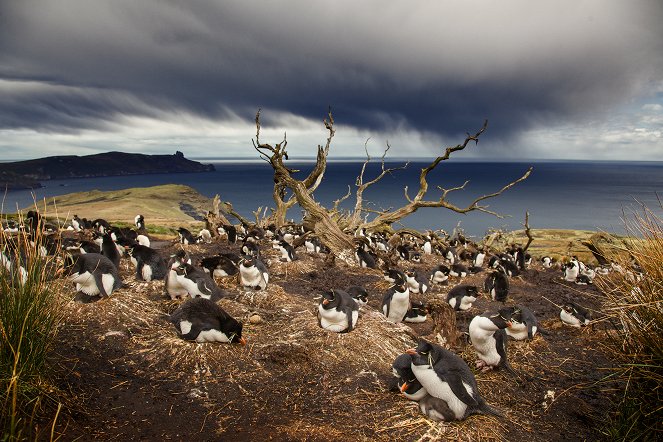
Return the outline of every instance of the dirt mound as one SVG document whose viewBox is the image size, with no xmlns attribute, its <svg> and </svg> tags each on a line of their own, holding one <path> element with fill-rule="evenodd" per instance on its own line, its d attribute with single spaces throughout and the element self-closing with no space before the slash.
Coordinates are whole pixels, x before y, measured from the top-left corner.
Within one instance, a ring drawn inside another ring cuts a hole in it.
<svg viewBox="0 0 663 442">
<path fill-rule="evenodd" d="M 121 271 L 127 285 L 108 299 L 92 304 L 69 304 L 68 320 L 61 332 L 62 340 L 58 358 L 63 370 L 60 387 L 76 399 L 77 407 L 57 426 L 66 441 L 77 437 L 106 439 L 235 440 L 521 440 L 598 439 L 596 428 L 606 411 L 605 393 L 597 387 L 588 388 L 607 373 L 600 370 L 613 364 L 598 345 L 608 333 L 603 322 L 585 330 L 562 327 L 558 309 L 541 296 L 561 305 L 567 298 L 598 311 L 601 295 L 592 287 L 570 286 L 560 280 L 558 271 L 528 270 L 523 276 L 513 279 L 510 300 L 530 307 L 550 334 L 527 342 L 509 342 L 509 361 L 517 373 L 516 377 L 504 372 L 476 373 L 479 389 L 489 404 L 505 412 L 505 418 L 474 416 L 462 422 L 435 423 L 422 417 L 416 404 L 399 395 L 390 369 L 394 358 L 416 344 L 416 335 L 435 340 L 432 322 L 401 326 L 387 322 L 380 312 L 381 297 L 389 286 L 379 271 L 339 265 L 325 269 L 322 256 L 300 253 L 301 260 L 291 263 L 280 262 L 276 250 L 264 249 L 270 264 L 270 284 L 264 292 L 240 290 L 234 277 L 216 280 L 230 295 L 219 302 L 223 309 L 243 322 L 247 346 L 191 343 L 180 339 L 166 317 L 181 303 L 163 298 L 163 282 L 136 282 L 126 260 Z M 369 304 L 361 310 L 356 330 L 345 334 L 328 333 L 319 327 L 315 315 L 320 289 L 344 287 L 363 284 L 369 292 Z M 456 314 L 457 327 L 462 334 L 473 316 L 500 305 L 483 296 L 471 311 Z M 219 243 L 185 246 L 194 259 L 220 252 L 237 251 L 237 247 Z M 473 368 L 477 356 L 463 338 L 455 350 Z M 444 297 L 452 284 L 412 298 L 424 300 Z M 439 257 L 426 256 L 416 267 L 426 271 L 442 261 Z M 463 280 L 481 286 L 486 272 Z M 173 244 L 161 250 L 165 256 L 181 246 Z M 258 324 L 249 323 L 248 318 L 256 313 L 262 318 Z"/>
</svg>

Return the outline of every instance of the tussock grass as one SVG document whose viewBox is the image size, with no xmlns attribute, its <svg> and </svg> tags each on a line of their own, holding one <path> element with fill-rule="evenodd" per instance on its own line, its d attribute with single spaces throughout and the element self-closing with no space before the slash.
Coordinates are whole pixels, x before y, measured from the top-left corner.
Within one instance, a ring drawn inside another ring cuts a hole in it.
<svg viewBox="0 0 663 442">
<path fill-rule="evenodd" d="M 650 209 L 643 207 L 642 213 L 634 213 L 624 217 L 624 223 L 628 236 L 621 245 L 616 245 L 607 251 L 622 270 L 613 273 L 611 277 L 598 280 L 597 284 L 607 297 L 604 310 L 615 326 L 618 334 L 613 343 L 615 353 L 622 361 L 620 370 L 612 376 L 622 380 L 625 386 L 621 400 L 619 413 L 613 419 L 605 434 L 612 440 L 659 440 L 663 434 L 663 353 L 663 220 Z"/>
<path fill-rule="evenodd" d="M 41 415 L 49 396 L 47 355 L 52 348 L 58 327 L 62 319 L 63 302 L 58 293 L 57 286 L 62 283 L 53 279 L 62 272 L 61 266 L 54 256 L 42 256 L 41 247 L 45 242 L 45 235 L 38 232 L 31 238 L 25 234 L 10 234 L 0 230 L 0 247 L 5 257 L 12 261 L 12 265 L 6 264 L 7 260 L 0 264 L 0 380 L 2 411 L 0 418 L 3 440 L 15 440 L 32 439 L 37 437 L 32 424 L 35 417 Z M 20 261 L 24 270 L 17 266 Z"/>
</svg>

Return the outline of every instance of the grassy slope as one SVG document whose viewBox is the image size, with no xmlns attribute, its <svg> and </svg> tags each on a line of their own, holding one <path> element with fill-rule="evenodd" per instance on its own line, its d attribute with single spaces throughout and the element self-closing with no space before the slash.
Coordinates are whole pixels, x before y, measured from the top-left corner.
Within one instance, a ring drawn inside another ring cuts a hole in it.
<svg viewBox="0 0 663 442">
<path fill-rule="evenodd" d="M 145 218 L 147 224 L 191 223 L 195 220 L 181 209 L 180 203 L 187 204 L 193 207 L 196 213 L 203 215 L 212 208 L 212 200 L 200 194 L 193 188 L 183 185 L 170 184 L 143 188 L 133 188 L 114 191 L 100 191 L 96 190 L 69 194 L 51 198 L 44 209 L 43 202 L 38 204 L 40 211 L 50 217 L 57 215 L 61 220 L 70 219 L 75 215 L 90 219 L 103 218 L 111 222 L 133 222 L 136 215 L 141 213 Z"/>
</svg>

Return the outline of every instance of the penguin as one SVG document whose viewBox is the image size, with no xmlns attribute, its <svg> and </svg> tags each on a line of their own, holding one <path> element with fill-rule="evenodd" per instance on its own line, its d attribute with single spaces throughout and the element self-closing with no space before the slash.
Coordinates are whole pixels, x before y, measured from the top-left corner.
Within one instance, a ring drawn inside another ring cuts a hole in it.
<svg viewBox="0 0 663 442">
<path fill-rule="evenodd" d="M 139 244 L 146 247 L 150 247 L 151 245 L 151 243 L 149 238 L 147 235 L 139 234 L 138 236 L 137 234 L 136 240 L 138 243 Z"/>
<path fill-rule="evenodd" d="M 517 340 L 533 339 L 534 335 L 538 332 L 545 334 L 545 331 L 538 325 L 538 321 L 530 309 L 526 307 L 517 305 L 513 309 L 511 317 L 511 326 L 506 328 L 507 335 Z"/>
<path fill-rule="evenodd" d="M 456 311 L 462 310 L 463 311 L 470 309 L 472 307 L 472 303 L 475 302 L 479 295 L 477 286 L 465 284 L 454 286 L 447 295 L 447 302 Z"/>
<path fill-rule="evenodd" d="M 383 273 L 385 280 L 393 284 L 402 285 L 407 283 L 407 278 L 404 272 L 396 268 L 392 268 L 387 270 L 387 271 Z"/>
<path fill-rule="evenodd" d="M 318 237 L 307 237 L 304 243 L 307 253 L 322 253 L 324 249 Z"/>
<path fill-rule="evenodd" d="M 505 302 L 507 298 L 509 291 L 510 284 L 508 279 L 506 275 L 499 271 L 494 271 L 484 280 L 484 288 L 487 293 L 489 293 L 491 297 L 494 301 Z"/>
<path fill-rule="evenodd" d="M 408 354 L 400 354 L 394 361 L 392 365 L 392 373 L 398 380 L 397 384 L 400 391 L 407 399 L 414 401 L 418 401 L 429 395 L 428 393 L 418 380 L 412 371 L 411 365 L 412 357 Z"/>
<path fill-rule="evenodd" d="M 101 254 L 101 246 L 98 244 L 94 242 L 85 240 L 83 240 L 79 242 L 79 249 L 82 254 L 88 253 L 92 253 Z"/>
<path fill-rule="evenodd" d="M 445 283 L 449 280 L 450 270 L 446 265 L 439 265 L 433 270 L 429 279 L 433 283 L 440 284 Z"/>
<path fill-rule="evenodd" d="M 97 219 L 92 222 L 92 226 L 95 230 L 103 235 L 104 234 L 109 231 L 111 226 L 110 225 L 106 220 L 102 219 Z"/>
<path fill-rule="evenodd" d="M 356 257 L 360 266 L 360 267 L 367 268 L 375 269 L 377 266 L 375 259 L 372 255 L 361 246 L 359 246 L 356 251 Z"/>
<path fill-rule="evenodd" d="M 422 250 L 424 254 L 428 255 L 432 254 L 433 249 L 432 244 L 429 238 L 427 238 L 424 243 L 422 247 Z"/>
<path fill-rule="evenodd" d="M 168 267 L 166 260 L 161 256 L 157 250 L 138 244 L 127 246 L 126 250 L 136 268 L 136 279 L 145 281 L 162 280 L 167 275 Z"/>
<path fill-rule="evenodd" d="M 409 289 L 411 293 L 419 294 L 417 293 L 425 294 L 428 288 L 428 286 L 424 278 L 421 278 L 419 274 L 414 269 L 410 269 L 405 271 L 406 281 Z"/>
<path fill-rule="evenodd" d="M 28 228 L 30 232 L 36 232 L 43 231 L 44 225 L 44 220 L 42 216 L 36 211 L 30 210 L 27 214 L 25 219 L 25 223 Z"/>
<path fill-rule="evenodd" d="M 510 371 L 512 371 L 507 361 L 506 346 L 506 328 L 511 326 L 511 316 L 513 312 L 513 308 L 502 308 L 495 314 L 488 313 L 474 317 L 470 323 L 469 328 L 469 334 L 471 342 L 477 353 L 477 358 L 476 366 L 484 372 L 488 371 L 496 367 L 502 367 Z"/>
<path fill-rule="evenodd" d="M 461 358 L 452 352 L 437 345 L 421 339 L 417 348 L 411 348 L 405 352 L 411 356 L 411 369 L 416 378 L 426 390 L 430 396 L 445 401 L 451 412 L 449 416 L 454 420 L 462 420 L 473 414 L 489 414 L 497 416 L 503 416 L 500 412 L 487 405 L 484 399 L 480 396 L 476 380 L 471 370 Z"/>
<path fill-rule="evenodd" d="M 280 251 L 281 255 L 280 261 L 284 262 L 291 262 L 299 259 L 297 255 L 293 246 L 284 240 L 282 240 L 277 243 L 272 247 Z"/>
<path fill-rule="evenodd" d="M 82 222 L 78 215 L 74 215 L 72 219 L 71 224 L 73 228 L 76 232 L 82 231 L 84 227 Z"/>
<path fill-rule="evenodd" d="M 364 287 L 358 286 L 349 286 L 345 291 L 350 294 L 357 304 L 361 307 L 365 306 L 368 302 L 368 293 Z"/>
<path fill-rule="evenodd" d="M 181 227 L 180 226 L 177 230 L 177 232 L 179 237 L 180 243 L 186 245 L 195 243 L 193 236 L 189 230 L 185 228 Z"/>
<path fill-rule="evenodd" d="M 203 298 L 194 298 L 186 301 L 169 317 L 169 321 L 174 324 L 178 334 L 183 339 L 200 343 L 209 342 L 238 343 L 244 346 L 247 342 L 242 336 L 243 325 L 227 313 L 213 301 Z"/>
<path fill-rule="evenodd" d="M 107 257 L 100 254 L 92 253 L 78 255 L 70 271 L 70 280 L 76 284 L 76 291 L 83 295 L 82 301 L 87 302 L 91 302 L 111 295 L 116 290 L 122 287 L 123 283 L 117 268 Z"/>
<path fill-rule="evenodd" d="M 190 259 L 184 250 L 180 250 L 174 255 L 172 255 L 167 267 L 168 272 L 165 278 L 165 293 L 173 300 L 178 298 L 182 299 L 188 295 L 187 288 L 181 284 L 177 277 L 177 268 L 184 264 L 192 264 Z"/>
<path fill-rule="evenodd" d="M 255 242 L 249 241 L 245 241 L 242 246 L 241 249 L 243 254 L 248 256 L 259 257 L 260 257 L 260 251 L 259 247 Z"/>
<path fill-rule="evenodd" d="M 243 287 L 252 288 L 258 290 L 264 290 L 268 284 L 269 278 L 268 269 L 259 257 L 245 255 L 241 261 L 239 267 L 239 273 L 240 283 Z"/>
<path fill-rule="evenodd" d="M 473 266 L 481 268 L 485 259 L 486 254 L 484 250 L 480 249 L 475 256 L 473 262 Z"/>
<path fill-rule="evenodd" d="M 581 275 L 578 275 L 575 281 L 575 284 L 580 285 L 589 285 L 593 283 L 592 279 L 587 275 L 583 274 L 579 274 Z"/>
<path fill-rule="evenodd" d="M 390 287 L 383 297 L 382 306 L 382 310 L 384 314 L 390 322 L 397 323 L 402 322 L 409 308 L 410 302 L 409 289 L 403 284 Z"/>
<path fill-rule="evenodd" d="M 468 271 L 466 266 L 462 264 L 458 263 L 454 264 L 452 264 L 450 270 L 449 274 L 450 276 L 463 278 L 467 275 Z"/>
<path fill-rule="evenodd" d="M 145 230 L 145 221 L 143 215 L 139 214 L 134 218 L 134 223 L 137 229 L 140 230 Z"/>
<path fill-rule="evenodd" d="M 426 321 L 427 317 L 428 311 L 424 303 L 420 301 L 412 301 L 411 305 L 404 318 L 404 322 L 417 323 L 421 323 Z"/>
<path fill-rule="evenodd" d="M 207 229 L 202 229 L 198 234 L 196 238 L 196 243 L 206 243 L 208 244 L 212 242 L 211 232 Z"/>
<path fill-rule="evenodd" d="M 25 252 L 17 246 L 13 239 L 6 238 L 6 242 L 0 245 L 0 264 L 5 270 L 11 274 L 15 271 L 17 280 L 23 286 L 28 280 L 28 275 Z M 0 273 L 0 275 L 4 278 L 4 274 Z"/>
<path fill-rule="evenodd" d="M 527 266 L 527 259 L 524 251 L 522 247 L 516 247 L 514 255 L 514 259 L 518 269 L 522 271 L 526 270 Z"/>
<path fill-rule="evenodd" d="M 118 250 L 116 245 L 111 236 L 110 232 L 108 232 L 102 235 L 101 254 L 105 256 L 112 262 L 115 267 L 119 270 L 121 254 Z"/>
<path fill-rule="evenodd" d="M 513 277 L 520 275 L 520 271 L 518 267 L 514 262 L 510 260 L 505 260 L 503 259 L 499 261 L 499 265 L 496 268 L 504 273 L 508 276 Z"/>
<path fill-rule="evenodd" d="M 591 320 L 591 313 L 585 308 L 576 304 L 571 302 L 566 302 L 562 307 L 560 314 L 560 318 L 564 324 L 576 327 L 580 327 L 585 326 L 589 324 Z"/>
<path fill-rule="evenodd" d="M 359 307 L 351 295 L 344 291 L 340 290 L 329 290 L 322 293 L 322 298 L 318 307 L 318 323 L 320 327 L 326 330 L 338 333 L 349 332 L 355 328 L 357 323 Z"/>
<path fill-rule="evenodd" d="M 455 419 L 455 415 L 446 401 L 427 394 L 426 396 L 419 400 L 419 406 L 422 413 L 430 419 L 437 422 L 442 421 L 451 421 Z"/>
<path fill-rule="evenodd" d="M 237 239 L 237 230 L 235 226 L 231 225 L 224 225 L 220 227 L 219 226 L 217 230 L 220 235 L 225 235 L 227 239 L 228 243 L 232 243 L 232 244 L 236 243 Z"/>
<path fill-rule="evenodd" d="M 420 263 L 422 258 L 420 252 L 416 251 L 413 251 L 409 254 L 411 255 L 410 260 L 415 263 Z"/>
<path fill-rule="evenodd" d="M 566 263 L 563 270 L 564 274 L 563 279 L 569 282 L 575 282 L 579 274 L 580 268 L 577 260 L 573 259 Z"/>
<path fill-rule="evenodd" d="M 545 268 L 551 268 L 553 264 L 553 259 L 549 256 L 545 256 L 541 258 L 542 266 Z"/>
<path fill-rule="evenodd" d="M 178 283 L 184 287 L 189 295 L 193 298 L 201 297 L 215 302 L 224 297 L 225 297 L 225 292 L 219 288 L 209 275 L 202 270 L 195 267 L 187 263 L 182 263 L 175 270 Z"/>
<path fill-rule="evenodd" d="M 396 247 L 396 250 L 400 258 L 406 260 L 410 260 L 411 256 L 411 251 L 409 247 L 407 245 L 401 244 Z"/>
<path fill-rule="evenodd" d="M 200 265 L 206 272 L 211 273 L 213 277 L 235 276 L 239 271 L 236 263 L 226 256 L 222 255 L 217 255 L 210 257 L 205 257 L 200 261 Z"/>
</svg>

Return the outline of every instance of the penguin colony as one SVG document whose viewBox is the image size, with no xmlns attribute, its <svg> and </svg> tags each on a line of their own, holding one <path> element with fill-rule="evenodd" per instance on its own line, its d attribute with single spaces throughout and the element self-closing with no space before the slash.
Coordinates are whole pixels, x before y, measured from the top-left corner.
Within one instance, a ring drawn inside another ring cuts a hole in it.
<svg viewBox="0 0 663 442">
<path fill-rule="evenodd" d="M 137 281 L 163 281 L 164 294 L 167 298 L 184 300 L 169 318 L 179 336 L 187 341 L 234 343 L 244 345 L 243 324 L 222 309 L 216 302 L 229 295 L 217 285 L 215 278 L 234 277 L 240 290 L 256 291 L 265 290 L 269 283 L 269 262 L 261 255 L 267 247 L 279 250 L 279 260 L 288 263 L 299 259 L 298 253 L 329 253 L 318 238 L 307 234 L 300 225 L 285 228 L 223 225 L 213 234 L 205 228 L 195 236 L 183 226 L 177 230 L 180 252 L 166 257 L 150 246 L 143 215 L 135 217 L 136 229 L 119 229 L 102 219 L 90 221 L 73 216 L 68 235 L 63 234 L 59 243 L 60 251 L 70 256 L 69 277 L 80 302 L 94 302 L 110 296 L 125 284 L 118 273 L 123 259 L 131 263 Z M 430 319 L 426 301 L 432 296 L 440 296 L 460 315 L 473 315 L 467 331 L 477 356 L 476 367 L 482 372 L 497 369 L 513 371 L 507 358 L 508 336 L 515 340 L 534 339 L 537 333 L 547 333 L 539 326 L 537 316 L 524 305 L 505 305 L 509 298 L 509 281 L 526 271 L 532 258 L 519 247 L 489 257 L 486 251 L 459 235 L 455 238 L 405 235 L 389 238 L 383 235 L 361 231 L 356 233 L 355 258 L 359 267 L 381 270 L 390 287 L 383 293 L 369 293 L 363 286 L 329 287 L 319 293 L 316 316 L 319 327 L 328 332 L 349 333 L 360 326 L 361 310 L 369 308 L 368 300 L 382 297 L 381 310 L 385 320 L 397 324 L 402 322 L 421 323 Z M 399 390 L 407 399 L 418 402 L 421 412 L 433 421 L 462 420 L 474 414 L 503 415 L 482 399 L 474 374 L 465 361 L 452 352 L 434 343 L 420 340 L 416 348 L 410 348 L 393 361 L 392 368 Z M 561 266 L 563 281 L 590 285 L 596 273 L 604 273 L 605 268 L 591 269 L 574 256 Z M 241 242 L 240 253 L 223 252 L 192 262 L 186 247 L 198 243 L 223 242 L 233 244 Z M 591 324 L 591 311 L 569 300 L 561 306 L 560 319 L 566 326 L 581 327 Z M 481 272 L 487 273 L 483 288 L 486 297 L 496 303 L 490 312 L 472 314 L 474 301 L 484 295 L 478 287 L 462 282 L 466 276 Z M 12 241 L 4 241 L 0 246 L 0 263 L 8 272 L 20 268 L 20 251 Z M 26 227 L 7 222 L 3 227 L 6 234 L 19 234 L 45 228 L 38 214 L 32 212 Z M 437 255 L 444 262 L 426 271 L 413 267 L 426 255 Z M 542 257 L 542 268 L 552 268 L 556 263 L 549 257 Z"/>
</svg>

